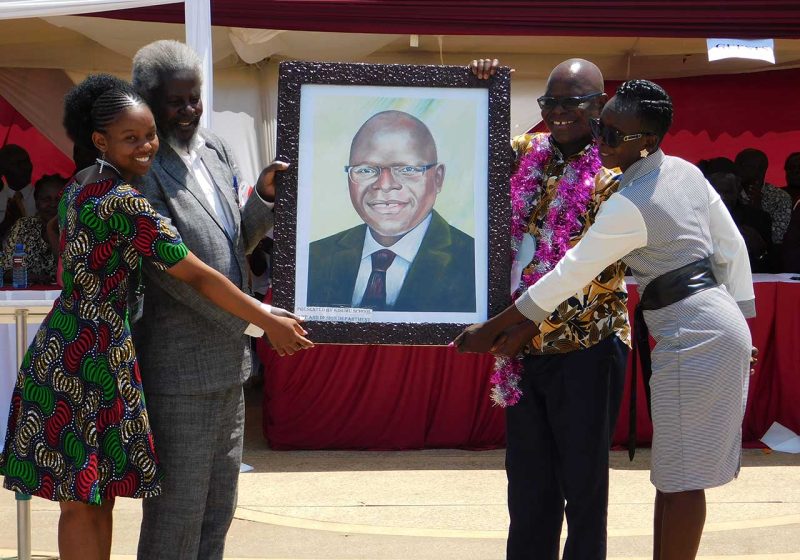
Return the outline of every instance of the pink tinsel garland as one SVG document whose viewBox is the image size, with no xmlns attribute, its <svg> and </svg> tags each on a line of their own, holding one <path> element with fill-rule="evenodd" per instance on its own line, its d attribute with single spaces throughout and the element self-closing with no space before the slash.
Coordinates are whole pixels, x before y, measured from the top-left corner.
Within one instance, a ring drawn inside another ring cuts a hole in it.
<svg viewBox="0 0 800 560">
<path fill-rule="evenodd" d="M 567 164 L 557 186 L 557 191 L 550 205 L 544 222 L 539 231 L 534 257 L 523 273 L 519 287 L 514 295 L 514 300 L 554 267 L 569 249 L 570 237 L 580 226 L 579 218 L 585 213 L 593 191 L 594 177 L 601 167 L 596 146 L 592 145 L 581 157 Z M 543 172 L 546 164 L 553 154 L 548 135 L 538 135 L 532 138 L 530 151 L 521 159 L 518 171 L 511 179 L 511 194 L 512 214 L 511 229 L 512 259 L 516 257 L 523 239 L 529 230 L 529 220 L 534 204 L 542 197 L 545 179 Z M 495 404 L 504 407 L 516 404 L 521 396 L 519 383 L 522 366 L 520 357 L 510 358 L 497 356 L 491 378 L 492 388 L 491 397 Z"/>
</svg>

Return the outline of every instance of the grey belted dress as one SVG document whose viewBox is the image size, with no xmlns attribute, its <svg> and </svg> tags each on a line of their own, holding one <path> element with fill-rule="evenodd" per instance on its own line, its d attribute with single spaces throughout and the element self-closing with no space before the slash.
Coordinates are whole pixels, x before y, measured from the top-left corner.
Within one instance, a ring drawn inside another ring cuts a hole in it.
<svg viewBox="0 0 800 560">
<path fill-rule="evenodd" d="M 544 319 L 558 304 L 579 290 L 610 262 L 620 259 L 631 268 L 641 294 L 652 280 L 678 268 L 710 256 L 719 286 L 702 291 L 660 309 L 644 312 L 645 320 L 656 343 L 652 353 L 652 377 L 650 383 L 654 432 L 651 474 L 651 482 L 664 493 L 709 488 L 727 483 L 738 474 L 741 454 L 741 426 L 747 394 L 751 337 L 745 318 L 755 316 L 755 302 L 749 263 L 744 242 L 722 201 L 695 166 L 679 158 L 667 156 L 660 150 L 636 162 L 620 178 L 620 189 L 603 204 L 592 227 L 580 243 L 571 249 L 557 266 L 515 302 L 519 310 L 536 323 Z"/>
</svg>

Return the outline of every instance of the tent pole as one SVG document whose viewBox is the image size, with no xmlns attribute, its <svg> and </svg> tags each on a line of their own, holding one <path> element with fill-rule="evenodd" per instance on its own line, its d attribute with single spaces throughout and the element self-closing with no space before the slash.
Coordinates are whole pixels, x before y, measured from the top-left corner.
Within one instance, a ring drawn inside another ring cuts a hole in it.
<svg viewBox="0 0 800 560">
<path fill-rule="evenodd" d="M 204 109 L 201 118 L 200 125 L 208 129 L 212 127 L 213 105 L 213 62 L 211 28 L 211 13 L 210 0 L 184 0 L 186 44 L 196 51 L 202 62 L 203 80 L 201 93 Z"/>
<path fill-rule="evenodd" d="M 15 494 L 17 509 L 17 538 L 18 560 L 31 560 L 31 533 L 30 496 L 19 493 Z M 28 309 L 17 309 L 15 313 L 16 338 L 17 352 L 17 363 L 20 368 L 28 345 L 27 336 L 28 327 L 27 323 Z"/>
</svg>

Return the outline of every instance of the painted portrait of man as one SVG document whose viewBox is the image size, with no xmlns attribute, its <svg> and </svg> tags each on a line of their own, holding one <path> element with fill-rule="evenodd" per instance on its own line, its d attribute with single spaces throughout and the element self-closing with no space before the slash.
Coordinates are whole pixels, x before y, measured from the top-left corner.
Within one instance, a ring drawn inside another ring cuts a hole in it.
<svg viewBox="0 0 800 560">
<path fill-rule="evenodd" d="M 419 119 L 403 111 L 389 110 L 372 115 L 359 129 L 351 142 L 349 163 L 344 167 L 351 204 L 364 223 L 309 244 L 307 305 L 369 308 L 378 311 L 415 311 L 474 312 L 476 307 L 473 238 L 447 222 L 433 207 L 444 184 L 446 164 L 438 160 L 436 143 L 428 127 Z"/>
</svg>

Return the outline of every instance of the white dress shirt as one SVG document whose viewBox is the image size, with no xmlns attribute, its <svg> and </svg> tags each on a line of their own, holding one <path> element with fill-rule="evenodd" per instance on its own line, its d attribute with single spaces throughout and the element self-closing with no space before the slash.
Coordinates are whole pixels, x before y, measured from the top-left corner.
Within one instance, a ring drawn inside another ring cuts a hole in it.
<svg viewBox="0 0 800 560">
<path fill-rule="evenodd" d="M 212 178 L 209 171 L 200 157 L 198 150 L 205 143 L 199 133 L 194 136 L 188 150 L 170 141 L 170 145 L 180 157 L 194 177 L 201 188 L 209 205 L 213 210 L 224 227 L 230 238 L 233 239 L 235 235 L 234 219 L 230 207 L 225 201 L 221 193 Z M 244 334 L 255 338 L 259 338 L 264 335 L 264 331 L 259 327 L 251 323 L 245 329 Z M 262 307 L 268 312 L 272 307 L 261 303 Z"/>
<path fill-rule="evenodd" d="M 375 240 L 369 227 L 367 227 L 359 269 L 352 298 L 352 307 L 358 307 L 364 295 L 372 269 L 371 255 L 376 252 L 385 249 L 392 251 L 396 255 L 386 272 L 386 304 L 390 307 L 396 302 L 406 276 L 415 257 L 431 221 L 433 215 L 429 214 L 424 220 L 390 247 L 385 247 Z"/>
<path fill-rule="evenodd" d="M 209 205 L 213 210 L 231 238 L 235 237 L 235 222 L 229 205 L 228 205 L 206 166 L 200 157 L 198 150 L 205 144 L 199 133 L 194 136 L 188 150 L 170 141 L 171 146 L 180 157 L 194 177 L 201 188 Z"/>
<path fill-rule="evenodd" d="M 0 222 L 4 219 L 7 206 L 10 199 L 14 197 L 17 192 L 21 192 L 23 199 L 23 204 L 26 212 L 26 216 L 33 216 L 37 214 L 34 192 L 34 186 L 30 184 L 21 189 L 20 191 L 15 191 L 6 184 L 0 192 Z"/>
</svg>

